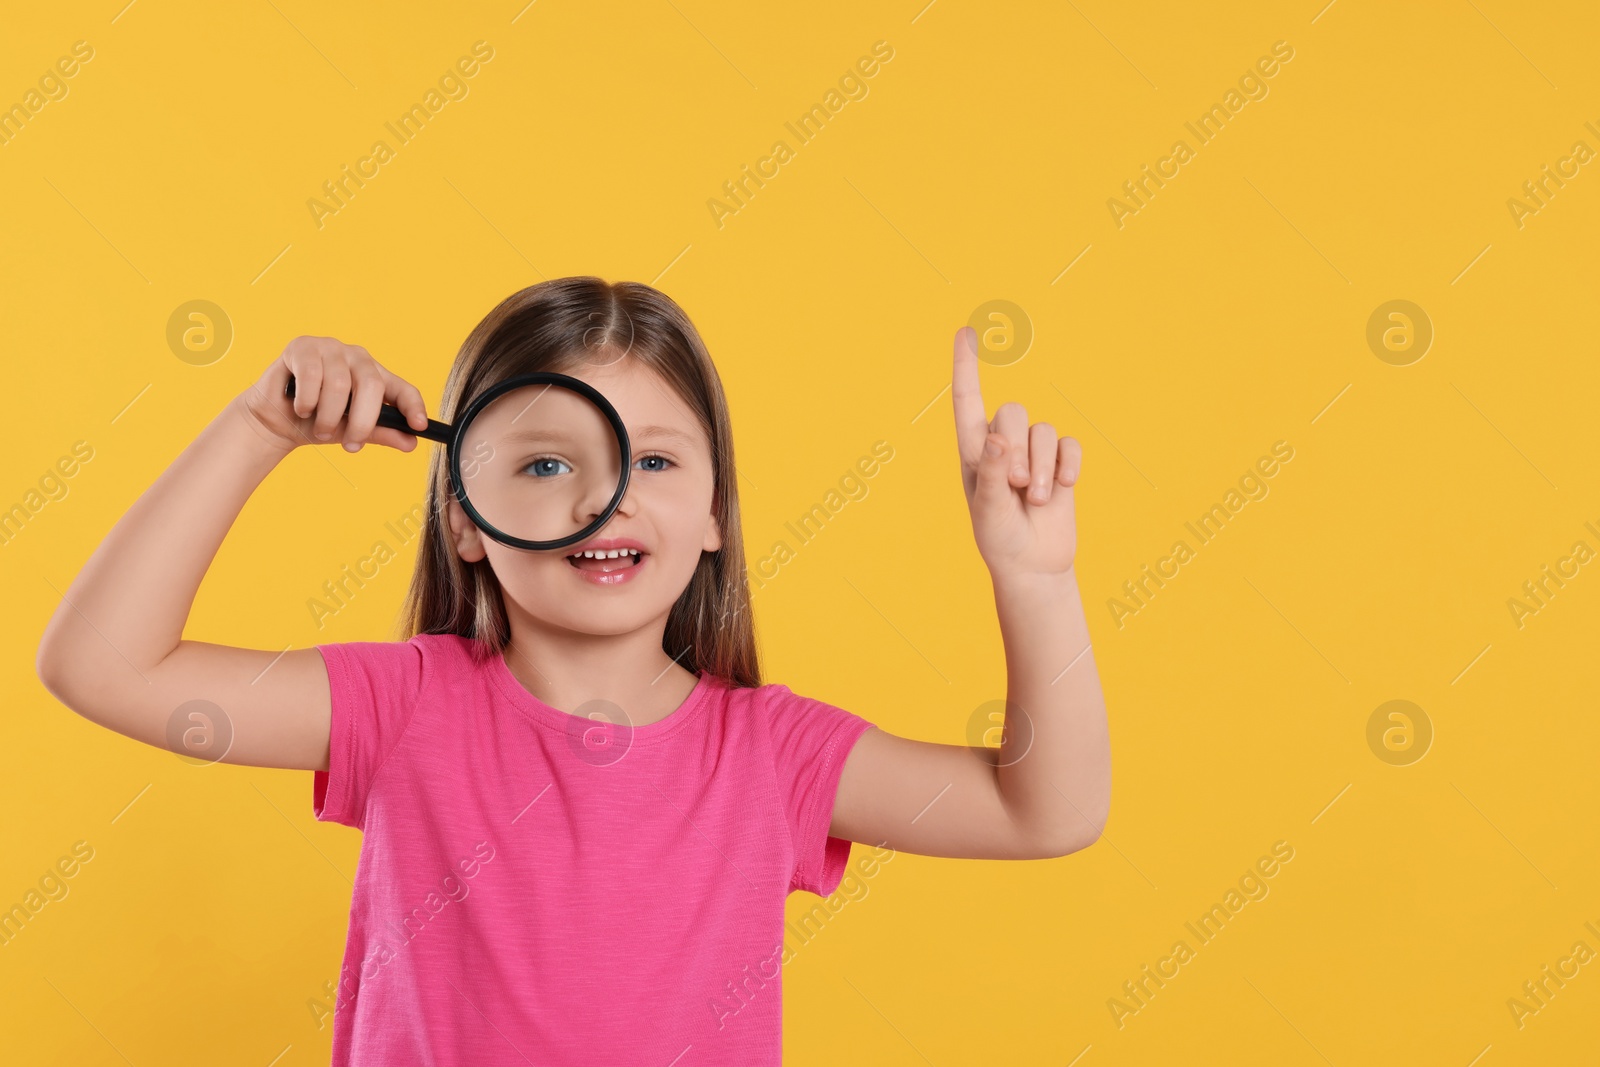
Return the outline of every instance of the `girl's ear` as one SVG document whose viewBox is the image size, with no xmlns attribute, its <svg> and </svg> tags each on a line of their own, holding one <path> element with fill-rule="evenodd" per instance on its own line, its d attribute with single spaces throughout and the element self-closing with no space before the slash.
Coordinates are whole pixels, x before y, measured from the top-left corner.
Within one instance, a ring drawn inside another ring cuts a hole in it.
<svg viewBox="0 0 1600 1067">
<path fill-rule="evenodd" d="M 703 551 L 718 551 L 722 546 L 722 539 L 718 517 L 714 513 L 708 517 L 705 536 L 703 542 Z"/>
<path fill-rule="evenodd" d="M 447 504 L 446 514 L 451 540 L 459 556 L 463 561 L 471 563 L 483 560 L 486 556 L 482 532 L 471 520 L 452 495 Z"/>
</svg>

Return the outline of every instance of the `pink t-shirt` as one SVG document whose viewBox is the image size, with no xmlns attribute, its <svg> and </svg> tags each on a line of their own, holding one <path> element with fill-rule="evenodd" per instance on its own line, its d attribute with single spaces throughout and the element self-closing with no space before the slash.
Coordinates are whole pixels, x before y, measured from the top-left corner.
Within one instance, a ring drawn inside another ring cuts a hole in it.
<svg viewBox="0 0 1600 1067">
<path fill-rule="evenodd" d="M 421 634 L 408 641 L 320 644 L 331 687 L 330 770 L 313 774 L 314 815 L 364 831 L 334 1017 L 332 1067 L 535 1064 L 679 1067 L 778 1065 L 781 1061 L 781 969 L 785 897 L 797 889 L 830 896 L 841 881 L 852 843 L 827 835 L 843 761 L 870 721 L 777 684 L 739 689 L 704 671 L 688 699 L 665 719 L 629 730 L 550 707 L 524 689 L 499 655 L 479 661 L 468 638 Z"/>
</svg>

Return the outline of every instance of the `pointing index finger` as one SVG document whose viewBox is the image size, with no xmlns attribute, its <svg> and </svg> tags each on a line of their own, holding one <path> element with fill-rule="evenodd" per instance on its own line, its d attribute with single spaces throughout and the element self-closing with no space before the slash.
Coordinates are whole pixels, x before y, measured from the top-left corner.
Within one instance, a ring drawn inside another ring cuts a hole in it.
<svg viewBox="0 0 1600 1067">
<path fill-rule="evenodd" d="M 979 379 L 976 332 L 972 327 L 966 326 L 957 331 L 954 346 L 952 393 L 958 448 L 963 463 L 974 467 L 978 464 L 989 430 L 989 425 L 981 392 Z"/>
</svg>

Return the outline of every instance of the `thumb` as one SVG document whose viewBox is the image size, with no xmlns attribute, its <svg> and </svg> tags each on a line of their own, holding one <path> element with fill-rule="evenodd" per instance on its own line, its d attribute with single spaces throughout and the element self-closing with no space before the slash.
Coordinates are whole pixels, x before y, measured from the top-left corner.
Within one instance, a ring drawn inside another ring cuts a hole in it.
<svg viewBox="0 0 1600 1067">
<path fill-rule="evenodd" d="M 978 510 L 993 509 L 1003 506 L 1014 491 L 1010 485 L 1006 463 L 1006 442 L 1002 435 L 990 432 L 987 437 L 979 462 L 974 499 L 974 508 Z"/>
</svg>

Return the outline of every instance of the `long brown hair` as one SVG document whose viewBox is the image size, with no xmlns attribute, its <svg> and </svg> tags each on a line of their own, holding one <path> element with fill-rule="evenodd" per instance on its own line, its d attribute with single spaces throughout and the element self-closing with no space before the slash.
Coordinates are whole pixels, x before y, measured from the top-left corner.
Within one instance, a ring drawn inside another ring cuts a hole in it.
<svg viewBox="0 0 1600 1067">
<path fill-rule="evenodd" d="M 473 329 L 460 348 L 444 387 L 439 418 L 448 423 L 485 389 L 518 375 L 546 371 L 563 372 L 598 356 L 606 363 L 627 356 L 659 373 L 693 411 L 709 441 L 715 482 L 713 505 L 721 533 L 721 549 L 703 553 L 690 582 L 668 614 L 662 650 L 691 672 L 706 671 L 739 688 L 761 685 L 745 566 L 730 420 L 720 379 L 700 336 L 682 309 L 666 295 L 646 284 L 581 276 L 543 281 L 507 296 Z M 403 611 L 402 636 L 451 633 L 472 639 L 485 657 L 501 653 L 511 637 L 501 587 L 487 559 L 468 564 L 455 553 L 444 508 L 451 496 L 446 450 L 434 449 L 430 462 L 427 503 L 417 561 Z"/>
</svg>

